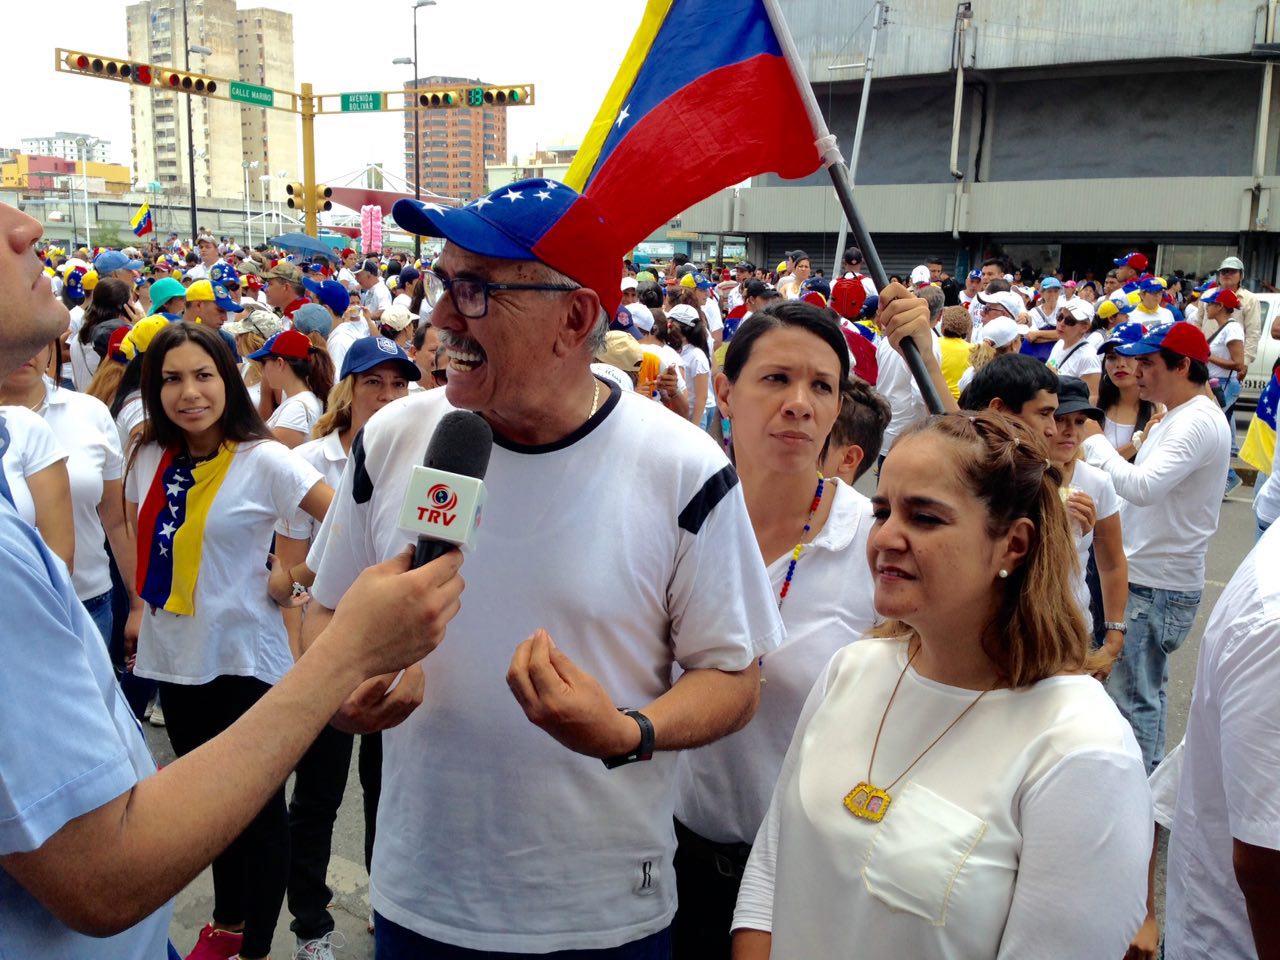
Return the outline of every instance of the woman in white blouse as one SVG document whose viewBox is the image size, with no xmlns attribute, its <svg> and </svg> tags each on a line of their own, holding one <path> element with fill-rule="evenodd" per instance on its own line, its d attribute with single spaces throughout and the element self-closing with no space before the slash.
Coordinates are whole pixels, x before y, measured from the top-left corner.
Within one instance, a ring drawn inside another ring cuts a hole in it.
<svg viewBox="0 0 1280 960">
<path fill-rule="evenodd" d="M 1061 376 L 1077 377 L 1088 384 L 1091 402 L 1096 402 L 1102 368 L 1102 363 L 1097 351 L 1098 341 L 1089 337 L 1092 315 L 1085 304 L 1073 304 L 1059 309 L 1056 316 L 1056 327 L 1059 337 L 1047 359 L 1047 365 Z"/>
<path fill-rule="evenodd" d="M 675 865 L 680 907 L 672 934 L 675 959 L 729 957 L 732 912 L 747 855 L 766 812 L 791 734 L 812 684 L 837 648 L 858 639 L 877 622 L 865 552 L 872 514 L 867 497 L 831 476 L 818 473 L 836 420 L 848 416 L 857 449 L 843 457 L 855 478 L 877 460 L 888 415 L 887 405 L 866 387 L 842 403 L 842 387 L 849 373 L 849 351 L 833 314 L 803 302 L 781 301 L 744 321 L 730 343 L 716 385 L 719 407 L 732 424 L 732 453 L 757 540 L 786 629 L 784 644 L 763 659 L 759 706 L 751 723 L 733 735 L 680 756 L 676 809 L 678 848 Z"/>
<path fill-rule="evenodd" d="M 989 412 L 929 418 L 900 437 L 882 468 L 867 553 L 875 581 L 875 609 L 891 622 L 835 655 L 805 705 L 744 877 L 734 920 L 736 960 L 845 956 L 935 958 L 1120 958 L 1145 916 L 1146 869 L 1152 834 L 1151 801 L 1140 753 L 1128 725 L 1095 678 L 1086 624 L 1070 594 L 1070 574 L 1077 561 L 1058 482 L 1042 441 L 1024 425 Z"/>
<path fill-rule="evenodd" d="M 270 394 L 280 393 L 285 397 L 266 422 L 276 439 L 290 448 L 296 447 L 309 438 L 312 428 L 321 415 L 334 381 L 333 363 L 325 347 L 316 345 L 307 335 L 291 329 L 275 334 L 258 350 L 248 355 L 248 359 L 261 362 L 261 381 L 267 388 L 259 402 L 259 412 Z"/>
</svg>

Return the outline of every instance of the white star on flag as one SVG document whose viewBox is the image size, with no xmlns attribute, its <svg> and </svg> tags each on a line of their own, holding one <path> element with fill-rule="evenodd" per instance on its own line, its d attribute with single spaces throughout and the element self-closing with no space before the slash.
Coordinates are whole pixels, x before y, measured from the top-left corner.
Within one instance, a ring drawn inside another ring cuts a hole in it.
<svg viewBox="0 0 1280 960">
<path fill-rule="evenodd" d="M 174 503 L 167 504 L 172 516 L 176 518 L 178 510 L 178 505 Z"/>
<path fill-rule="evenodd" d="M 616 125 L 617 128 L 621 128 L 622 124 L 630 117 L 629 108 L 629 104 L 626 104 L 619 115 Z"/>
<path fill-rule="evenodd" d="M 550 190 L 555 189 L 558 185 L 555 181 L 551 180 L 544 180 L 544 183 L 547 189 Z"/>
<path fill-rule="evenodd" d="M 159 547 L 159 552 L 161 556 L 168 557 L 168 548 L 162 543 L 158 545 Z"/>
<path fill-rule="evenodd" d="M 536 192 L 535 196 L 537 196 L 541 201 L 545 201 L 551 199 L 551 192 L 544 190 Z"/>
<path fill-rule="evenodd" d="M 166 485 L 166 489 L 169 496 L 175 497 L 182 493 L 183 487 L 175 481 Z"/>
<path fill-rule="evenodd" d="M 176 530 L 176 526 L 167 522 L 162 527 L 159 534 L 162 536 L 171 538 Z"/>
<path fill-rule="evenodd" d="M 472 205 L 478 210 L 489 204 L 494 203 L 490 196 L 482 196 Z"/>
<path fill-rule="evenodd" d="M 521 192 L 509 189 L 506 193 L 502 195 L 502 198 L 507 199 L 513 203 L 522 197 Z"/>
</svg>

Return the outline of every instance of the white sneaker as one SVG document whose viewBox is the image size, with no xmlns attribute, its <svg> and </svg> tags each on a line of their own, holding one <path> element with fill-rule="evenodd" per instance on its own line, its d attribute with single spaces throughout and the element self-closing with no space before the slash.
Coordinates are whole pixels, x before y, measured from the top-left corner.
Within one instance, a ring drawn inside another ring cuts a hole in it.
<svg viewBox="0 0 1280 960">
<path fill-rule="evenodd" d="M 165 727 L 165 718 L 158 700 L 153 708 L 148 721 L 151 726 L 160 728 Z"/>
<path fill-rule="evenodd" d="M 335 951 L 345 947 L 346 943 L 342 934 L 335 930 L 318 939 L 308 940 L 298 940 L 294 960 L 336 960 Z"/>
<path fill-rule="evenodd" d="M 367 932 L 372 935 L 375 931 L 375 917 L 374 910 L 371 908 L 369 912 L 367 923 Z"/>
</svg>

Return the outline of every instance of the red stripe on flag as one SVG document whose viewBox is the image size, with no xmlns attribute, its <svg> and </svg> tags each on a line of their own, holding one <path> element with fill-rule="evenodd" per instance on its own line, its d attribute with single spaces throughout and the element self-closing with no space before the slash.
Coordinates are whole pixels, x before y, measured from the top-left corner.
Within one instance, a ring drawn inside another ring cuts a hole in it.
<svg viewBox="0 0 1280 960">
<path fill-rule="evenodd" d="M 785 58 L 765 53 L 700 76 L 648 112 L 611 151 L 584 192 L 606 213 L 611 227 L 627 247 L 641 242 L 675 215 L 716 192 L 755 175 L 771 172 L 792 180 L 806 176 L 821 168 L 822 162 L 804 104 Z M 661 178 L 662 190 L 655 203 L 644 196 L 645 184 L 653 183 L 655 174 Z"/>
<path fill-rule="evenodd" d="M 167 494 L 164 484 L 164 475 L 174 458 L 174 452 L 166 448 L 154 474 L 143 503 L 139 507 L 136 544 L 137 566 L 135 578 L 135 590 L 140 593 L 145 585 L 158 518 L 161 511 L 167 508 Z"/>
</svg>

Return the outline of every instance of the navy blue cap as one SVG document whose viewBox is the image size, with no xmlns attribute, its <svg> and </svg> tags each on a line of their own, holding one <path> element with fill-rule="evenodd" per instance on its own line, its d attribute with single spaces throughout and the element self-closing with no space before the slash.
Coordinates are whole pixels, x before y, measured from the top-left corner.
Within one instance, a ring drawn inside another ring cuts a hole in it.
<svg viewBox="0 0 1280 960">
<path fill-rule="evenodd" d="M 1138 322 L 1121 323 L 1112 329 L 1107 339 L 1103 341 L 1096 351 L 1102 355 L 1111 347 L 1123 346 L 1136 343 L 1145 336 L 1146 330 L 1144 326 Z"/>
<path fill-rule="evenodd" d="M 344 357 L 339 379 L 344 379 L 351 375 L 361 373 L 386 363 L 398 364 L 407 380 L 418 381 L 422 375 L 420 369 L 400 346 L 390 339 L 379 336 L 358 338 L 350 347 Z"/>
</svg>

